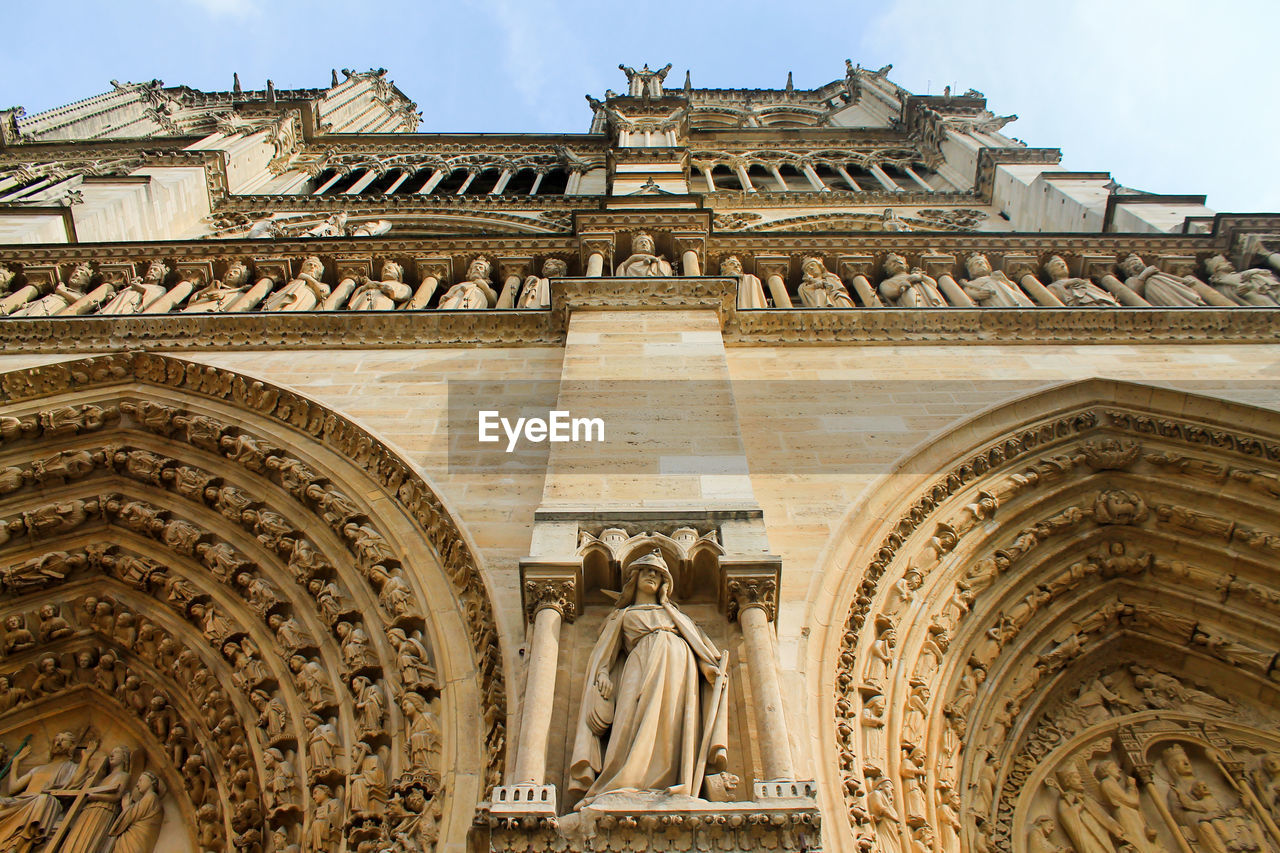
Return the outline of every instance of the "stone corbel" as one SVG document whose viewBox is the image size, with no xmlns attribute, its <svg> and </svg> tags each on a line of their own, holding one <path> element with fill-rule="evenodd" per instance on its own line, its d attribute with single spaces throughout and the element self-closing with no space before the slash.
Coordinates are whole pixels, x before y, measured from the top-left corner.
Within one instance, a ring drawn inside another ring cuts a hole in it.
<svg viewBox="0 0 1280 853">
<path fill-rule="evenodd" d="M 534 259 L 529 256 L 509 256 L 496 258 L 496 266 L 503 285 L 496 305 L 497 309 L 509 309 L 515 307 L 521 285 L 525 278 L 533 272 L 534 266 Z"/>
</svg>

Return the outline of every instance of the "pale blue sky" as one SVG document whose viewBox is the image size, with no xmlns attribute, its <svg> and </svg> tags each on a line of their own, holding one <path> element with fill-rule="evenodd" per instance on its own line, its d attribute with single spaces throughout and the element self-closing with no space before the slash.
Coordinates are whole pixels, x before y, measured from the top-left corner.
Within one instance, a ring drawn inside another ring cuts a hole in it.
<svg viewBox="0 0 1280 853">
<path fill-rule="evenodd" d="M 617 64 L 675 65 L 667 82 L 678 85 L 688 67 L 696 87 L 780 87 L 791 69 L 798 87 L 813 87 L 843 76 L 845 57 L 872 69 L 893 62 L 892 79 L 915 92 L 979 89 L 995 112 L 1021 116 L 1004 130 L 1034 146 L 1061 147 L 1067 168 L 1110 171 L 1124 185 L 1155 192 L 1207 194 L 1209 206 L 1224 212 L 1280 211 L 1280 112 L 1275 103 L 1280 3 L 1242 0 L 1092 0 L 1052 3 L 1006 0 L 897 0 L 796 3 L 743 0 L 734 3 L 505 0 L 347 3 L 313 0 L 119 0 L 112 2 L 16 3 L 6 9 L 7 44 L 0 60 L 0 105 L 24 105 L 31 113 L 106 90 L 109 80 L 153 79 L 224 90 L 237 70 L 245 86 L 260 88 L 270 76 L 279 88 L 325 86 L 331 69 L 383 67 L 424 113 L 423 131 L 584 132 L 591 117 L 582 95 L 625 85 Z"/>
</svg>

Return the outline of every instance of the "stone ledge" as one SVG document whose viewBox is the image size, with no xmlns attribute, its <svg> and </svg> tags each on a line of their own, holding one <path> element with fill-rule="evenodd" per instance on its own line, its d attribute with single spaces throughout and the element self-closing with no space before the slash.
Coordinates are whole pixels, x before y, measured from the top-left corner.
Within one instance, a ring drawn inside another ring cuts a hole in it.
<svg viewBox="0 0 1280 853">
<path fill-rule="evenodd" d="M 587 807 L 558 818 L 541 810 L 514 811 L 510 806 L 483 802 L 477 812 L 470 846 L 473 853 L 521 853 L 576 850 L 656 852 L 670 850 L 790 850 L 814 853 L 821 850 L 821 815 L 812 796 L 771 798 L 758 802 L 713 802 L 687 797 L 622 792 L 601 797 Z M 800 788 L 812 789 L 812 783 L 797 783 Z"/>
<path fill-rule="evenodd" d="M 720 319 L 726 345 L 835 344 L 1260 343 L 1280 342 L 1280 308 L 1131 308 L 1109 309 L 1038 308 L 856 309 L 762 309 L 738 311 L 733 279 L 704 277 L 638 279 L 582 278 L 553 280 L 553 310 L 334 312 L 0 318 L 0 346 L 9 352 L 86 354 L 135 350 L 376 349 L 468 346 L 489 347 L 563 344 L 568 315 L 575 310 L 715 310 Z"/>
</svg>

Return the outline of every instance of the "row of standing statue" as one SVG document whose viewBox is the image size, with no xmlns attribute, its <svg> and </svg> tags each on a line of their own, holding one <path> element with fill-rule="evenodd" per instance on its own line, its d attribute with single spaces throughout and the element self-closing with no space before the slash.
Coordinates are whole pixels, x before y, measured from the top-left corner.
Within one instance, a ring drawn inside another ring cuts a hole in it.
<svg viewBox="0 0 1280 853">
<path fill-rule="evenodd" d="M 768 275 L 766 287 L 758 276 L 746 273 L 739 257 L 729 256 L 720 261 L 720 275 L 739 279 L 737 304 L 740 309 L 894 307 L 906 308 L 1161 307 L 1280 307 L 1280 279 L 1268 269 L 1237 270 L 1222 254 L 1205 260 L 1205 277 L 1171 275 L 1132 253 L 1117 265 L 1121 277 L 1102 271 L 1091 278 L 1073 277 L 1064 258 L 1054 255 L 1043 266 L 1043 276 L 1029 266 L 1015 271 L 1016 281 L 993 267 L 985 254 L 973 254 L 964 262 L 968 277 L 934 276 L 909 265 L 904 256 L 891 252 L 882 263 L 882 278 L 875 287 L 864 274 L 852 275 L 847 283 L 828 269 L 820 256 L 803 258 L 801 280 L 793 296 L 780 275 Z M 92 264 L 82 263 L 47 292 L 32 283 L 11 289 L 15 273 L 0 265 L 0 315 L 28 317 L 186 313 L 292 312 L 326 310 L 375 311 L 428 309 L 440 286 L 439 278 L 425 274 L 416 288 L 405 281 L 405 267 L 393 260 L 383 262 L 378 279 L 344 271 L 335 286 L 325 282 L 325 267 L 319 256 L 308 256 L 290 281 L 274 267 L 255 278 L 246 264 L 235 260 L 220 278 L 207 284 L 186 279 L 170 286 L 171 270 L 163 261 L 152 261 L 145 275 L 119 287 L 99 282 Z M 560 258 L 546 259 L 539 274 L 510 280 L 500 294 L 491 278 L 492 264 L 480 256 L 470 263 L 465 279 L 447 288 L 434 304 L 436 310 L 539 309 L 550 307 L 550 279 L 568 276 L 568 264 Z M 653 238 L 641 232 L 633 241 L 633 253 L 615 266 L 615 277 L 672 277 L 673 265 L 655 252 Z"/>
</svg>

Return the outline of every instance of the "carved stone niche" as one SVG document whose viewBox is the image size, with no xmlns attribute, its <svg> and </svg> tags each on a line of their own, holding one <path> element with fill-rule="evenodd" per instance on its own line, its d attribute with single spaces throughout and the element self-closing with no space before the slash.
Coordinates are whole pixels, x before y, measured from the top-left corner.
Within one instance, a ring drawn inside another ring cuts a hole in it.
<svg viewBox="0 0 1280 853">
<path fill-rule="evenodd" d="M 820 842 L 813 784 L 794 780 L 771 639 L 780 564 L 759 550 L 760 539 L 737 528 L 751 525 L 738 519 L 677 519 L 634 516 L 585 524 L 564 519 L 544 523 L 532 541 L 545 552 L 522 560 L 522 595 L 530 624 L 520 731 L 514 770 L 483 807 L 476 825 L 477 846 L 514 851 L 608 846 L 620 849 L 688 849 L 693 844 L 734 849 L 811 849 Z M 657 703 L 686 702 L 695 695 L 697 728 L 641 738 L 639 719 Z M 630 768 L 661 767 L 666 760 L 678 771 L 670 781 L 648 783 Z M 652 753 L 644 762 L 625 761 L 636 749 Z M 771 727 L 782 739 L 746 736 Z M 685 779 L 687 755 L 696 771 Z M 732 545 L 721 544 L 727 530 Z"/>
<path fill-rule="evenodd" d="M 137 724 L 114 716 L 101 700 L 86 691 L 78 703 L 76 691 L 39 705 L 27 705 L 18 720 L 13 713 L 0 718 L 0 764 L 7 796 L 0 804 L 0 849 L 97 853 L 117 830 L 117 851 L 197 853 L 197 818 L 183 780 L 149 734 Z M 25 848 L 20 827 L 26 822 L 33 846 Z"/>
</svg>

